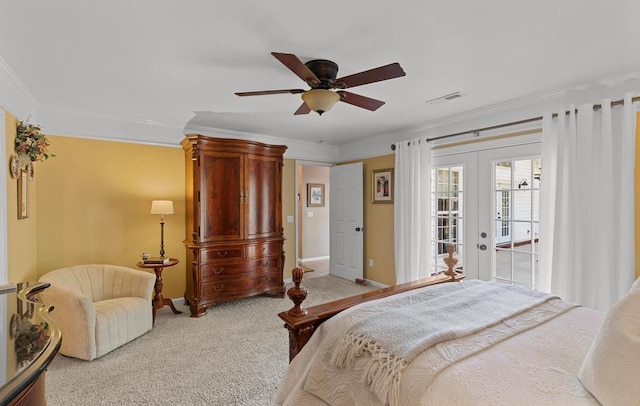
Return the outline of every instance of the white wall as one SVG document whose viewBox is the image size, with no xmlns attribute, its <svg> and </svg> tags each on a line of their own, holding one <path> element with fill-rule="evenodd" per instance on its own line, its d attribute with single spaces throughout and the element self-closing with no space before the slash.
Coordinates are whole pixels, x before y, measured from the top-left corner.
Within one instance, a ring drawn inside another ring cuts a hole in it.
<svg viewBox="0 0 640 406">
<path fill-rule="evenodd" d="M 302 252 L 299 254 L 302 260 L 312 258 L 328 257 L 330 252 L 330 246 L 329 229 L 330 221 L 329 217 L 330 209 L 330 168 L 325 166 L 312 166 L 302 165 L 302 188 L 301 193 L 302 209 L 300 214 L 300 218 L 302 223 Z M 308 183 L 321 184 L 325 185 L 324 207 L 307 207 L 307 187 Z M 312 217 L 309 217 L 309 213 L 312 213 Z"/>
<path fill-rule="evenodd" d="M 6 135 L 5 110 L 0 107 L 0 179 L 6 180 L 0 183 L 0 269 L 0 284 L 8 282 L 8 264 L 7 231 L 7 209 L 6 205 L 7 197 L 7 185 L 6 181 L 7 177 L 7 168 L 8 164 L 6 159 L 7 155 L 6 150 Z"/>
</svg>

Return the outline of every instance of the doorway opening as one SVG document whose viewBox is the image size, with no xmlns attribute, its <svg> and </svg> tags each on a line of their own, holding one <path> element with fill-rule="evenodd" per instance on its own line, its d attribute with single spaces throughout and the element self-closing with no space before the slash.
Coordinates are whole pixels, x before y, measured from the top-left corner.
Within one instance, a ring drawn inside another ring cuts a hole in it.
<svg viewBox="0 0 640 406">
<path fill-rule="evenodd" d="M 330 168 L 333 164 L 313 162 L 296 161 L 296 193 L 297 198 L 296 213 L 296 265 L 305 271 L 305 279 L 329 275 L 330 269 Z"/>
</svg>

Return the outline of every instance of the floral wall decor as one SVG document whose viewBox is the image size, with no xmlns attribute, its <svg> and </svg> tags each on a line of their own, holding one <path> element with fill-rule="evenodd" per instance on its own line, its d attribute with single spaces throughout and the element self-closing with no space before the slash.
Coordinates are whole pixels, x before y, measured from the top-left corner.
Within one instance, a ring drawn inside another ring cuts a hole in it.
<svg viewBox="0 0 640 406">
<path fill-rule="evenodd" d="M 18 121 L 16 136 L 14 144 L 15 155 L 10 156 L 10 172 L 12 177 L 17 179 L 18 201 L 18 219 L 24 219 L 29 218 L 29 180 L 33 180 L 34 174 L 34 162 L 39 161 L 44 161 L 53 156 L 49 151 L 49 143 L 45 134 L 43 134 L 39 125 L 30 123 L 28 118 L 23 121 Z"/>
<path fill-rule="evenodd" d="M 51 157 L 56 156 L 49 152 L 49 148 L 50 144 L 47 139 L 45 134 L 41 130 L 40 126 L 29 122 L 29 117 L 25 120 L 18 122 L 16 138 L 15 137 L 14 148 L 16 155 L 10 158 L 11 168 L 11 174 L 14 178 L 18 177 L 23 169 L 29 174 L 31 179 L 34 173 L 33 162 L 46 160 Z"/>
</svg>

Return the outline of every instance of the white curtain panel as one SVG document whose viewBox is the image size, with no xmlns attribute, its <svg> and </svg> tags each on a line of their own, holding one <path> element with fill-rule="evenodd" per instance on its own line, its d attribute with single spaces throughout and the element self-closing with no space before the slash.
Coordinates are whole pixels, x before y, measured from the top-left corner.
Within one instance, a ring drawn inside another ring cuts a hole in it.
<svg viewBox="0 0 640 406">
<path fill-rule="evenodd" d="M 395 269 L 396 283 L 402 283 L 415 280 L 430 275 L 431 249 L 431 205 L 430 201 L 431 181 L 431 149 L 426 139 L 417 139 L 410 141 L 403 141 L 395 144 L 395 178 L 394 201 L 394 233 L 395 255 Z"/>
<path fill-rule="evenodd" d="M 605 311 L 629 290 L 635 276 L 634 243 L 634 166 L 636 110 L 631 94 L 626 94 L 623 106 L 612 108 L 610 99 L 602 100 L 600 109 L 595 112 L 591 103 L 558 111 L 555 119 L 550 112 L 543 115 L 543 166 L 541 178 L 541 203 L 539 289 L 559 295 L 566 300 Z"/>
</svg>

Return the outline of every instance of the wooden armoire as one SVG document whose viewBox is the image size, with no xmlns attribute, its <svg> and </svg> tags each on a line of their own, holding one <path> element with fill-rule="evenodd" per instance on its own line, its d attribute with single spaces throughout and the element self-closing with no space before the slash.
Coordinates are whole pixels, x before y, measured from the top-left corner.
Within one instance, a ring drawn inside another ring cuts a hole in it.
<svg viewBox="0 0 640 406">
<path fill-rule="evenodd" d="M 282 145 L 276 146 L 252 141 L 216 138 L 200 135 L 188 135 L 181 143 L 185 152 L 186 196 L 186 225 L 187 275 L 185 301 L 190 307 L 191 317 L 198 317 L 205 313 L 206 308 L 217 303 L 249 297 L 265 293 L 279 297 L 284 297 L 283 269 L 284 263 L 281 190 L 283 155 L 287 147 Z"/>
</svg>

